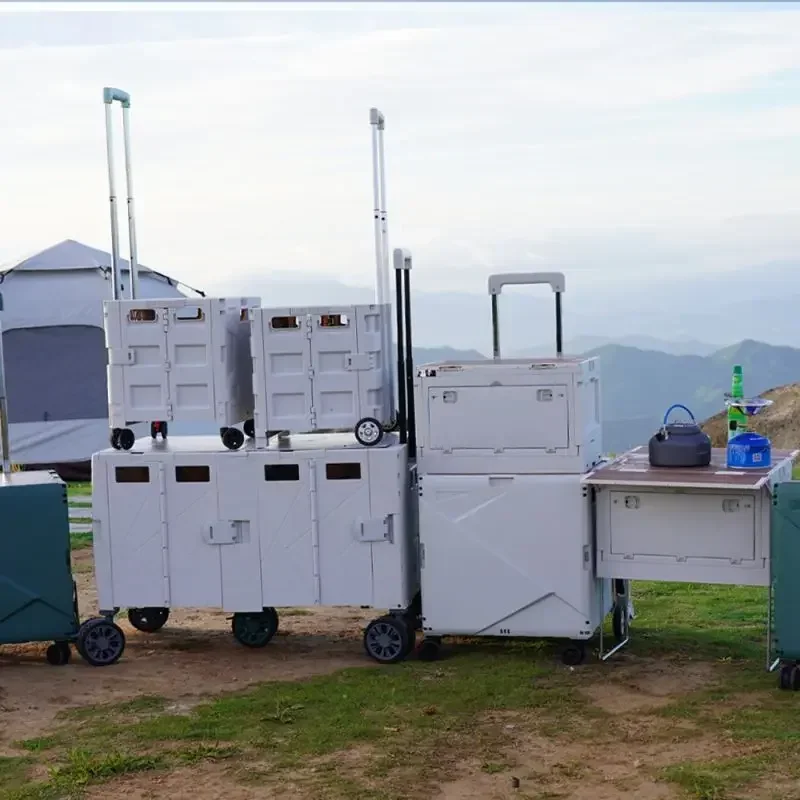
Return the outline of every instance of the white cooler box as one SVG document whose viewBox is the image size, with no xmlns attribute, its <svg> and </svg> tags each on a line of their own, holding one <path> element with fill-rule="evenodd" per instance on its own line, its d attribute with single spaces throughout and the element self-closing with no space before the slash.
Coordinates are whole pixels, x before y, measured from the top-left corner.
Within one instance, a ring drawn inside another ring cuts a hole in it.
<svg viewBox="0 0 800 800">
<path fill-rule="evenodd" d="M 293 450 L 256 450 L 253 443 L 231 453 L 214 437 L 173 437 L 162 443 L 140 438 L 130 453 L 109 449 L 93 455 L 93 523 L 95 572 L 100 608 L 219 608 L 231 612 L 259 612 L 266 607 L 294 605 L 376 605 L 381 608 L 406 608 L 417 587 L 416 550 L 406 523 L 410 479 L 405 446 L 388 436 L 383 445 L 368 449 L 356 445 L 350 435 L 297 437 Z"/>
<path fill-rule="evenodd" d="M 264 445 L 268 432 L 298 433 L 353 430 L 361 444 L 368 446 L 377 444 L 394 421 L 394 405 L 391 393 L 391 352 L 383 343 L 382 329 L 387 315 L 391 316 L 391 306 L 387 304 L 332 307 L 258 308 L 251 311 L 253 372 L 256 436 L 260 446 Z"/>
<path fill-rule="evenodd" d="M 109 417 L 112 430 L 112 445 L 127 450 L 133 446 L 135 437 L 127 426 L 136 422 L 152 422 L 151 435 L 166 437 L 166 423 L 173 421 L 218 424 L 227 447 L 237 449 L 245 438 L 234 425 L 246 423 L 246 433 L 252 437 L 253 400 L 249 310 L 260 305 L 260 298 L 181 298 L 177 299 L 142 299 L 105 301 L 104 311 L 108 364 Z"/>
<path fill-rule="evenodd" d="M 418 463 L 421 474 L 584 473 L 599 461 L 602 453 L 600 404 L 600 367 L 598 358 L 560 358 L 551 359 L 495 360 L 430 364 L 418 369 L 415 384 L 417 424 Z"/>
<path fill-rule="evenodd" d="M 589 493 L 580 483 L 580 475 L 421 475 L 419 479 L 419 502 L 423 628 L 426 636 L 462 635 L 473 636 L 551 637 L 582 641 L 591 638 L 612 606 L 610 581 L 598 581 L 594 574 L 592 517 Z"/>
</svg>

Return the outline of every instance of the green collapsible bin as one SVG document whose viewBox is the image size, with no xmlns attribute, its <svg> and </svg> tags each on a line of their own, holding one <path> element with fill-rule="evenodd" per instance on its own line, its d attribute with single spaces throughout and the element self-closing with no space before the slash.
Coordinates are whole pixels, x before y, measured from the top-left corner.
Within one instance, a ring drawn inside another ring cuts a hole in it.
<svg viewBox="0 0 800 800">
<path fill-rule="evenodd" d="M 66 486 L 56 473 L 47 471 L 25 472 L 4 472 L 0 473 L 0 644 L 52 641 L 45 656 L 52 665 L 63 665 L 69 661 L 73 642 L 82 657 L 94 667 L 114 664 L 122 654 L 125 644 L 124 632 L 110 619 L 92 618 L 80 625 L 76 589 L 71 569 L 69 519 Z"/>
<path fill-rule="evenodd" d="M 780 662 L 780 688 L 785 689 L 800 690 L 800 481 L 790 481 L 774 485 L 771 515 L 771 572 L 773 609 L 772 614 L 771 646 L 774 657 Z"/>
<path fill-rule="evenodd" d="M 0 644 L 53 640 L 54 644 L 46 651 L 50 663 L 65 663 L 69 657 L 69 642 L 77 637 L 79 622 L 75 586 L 71 572 L 69 524 L 66 486 L 54 472 L 37 471 L 33 472 L 12 472 L 0 476 Z"/>
</svg>

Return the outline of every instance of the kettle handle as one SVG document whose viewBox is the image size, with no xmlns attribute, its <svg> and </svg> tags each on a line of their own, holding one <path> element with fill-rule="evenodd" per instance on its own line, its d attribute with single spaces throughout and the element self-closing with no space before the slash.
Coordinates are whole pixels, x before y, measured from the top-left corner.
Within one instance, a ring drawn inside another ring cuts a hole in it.
<svg viewBox="0 0 800 800">
<path fill-rule="evenodd" d="M 665 414 L 664 413 L 663 425 L 666 426 L 669 416 L 672 411 L 676 409 L 681 409 L 687 412 L 693 422 L 696 422 L 695 418 L 693 414 L 685 405 L 679 404 L 674 404 L 669 407 Z"/>
</svg>

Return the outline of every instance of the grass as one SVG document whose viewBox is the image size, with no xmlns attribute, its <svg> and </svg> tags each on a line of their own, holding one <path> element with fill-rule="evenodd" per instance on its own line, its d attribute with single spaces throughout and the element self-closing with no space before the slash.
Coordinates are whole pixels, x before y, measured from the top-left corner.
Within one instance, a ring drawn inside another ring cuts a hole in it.
<svg viewBox="0 0 800 800">
<path fill-rule="evenodd" d="M 720 742 L 713 756 L 690 747 L 666 766 L 645 770 L 652 780 L 670 785 L 682 796 L 699 800 L 735 800 L 748 797 L 787 800 L 800 796 L 800 694 L 777 691 L 775 677 L 764 674 L 766 590 L 760 588 L 661 583 L 634 583 L 636 614 L 630 651 L 644 686 L 663 661 L 706 665 L 712 676 L 709 684 L 680 692 L 667 704 L 618 716 L 596 707 L 581 689 L 616 681 L 617 662 L 587 664 L 574 672 L 561 668 L 551 647 L 533 643 L 460 642 L 454 658 L 430 665 L 412 661 L 386 668 L 352 669 L 304 681 L 264 683 L 250 690 L 207 699 L 186 713 L 172 713 L 170 698 L 147 696 L 116 705 L 88 706 L 62 714 L 56 727 L 45 735 L 18 743 L 19 757 L 0 759 L 0 800 L 47 800 L 80 796 L 88 787 L 114 782 L 119 776 L 215 764 L 236 782 L 275 787 L 289 780 L 313 797 L 388 800 L 434 796 L 441 782 L 459 777 L 464 762 L 483 778 L 510 782 L 510 776 L 523 776 L 517 798 L 567 797 L 571 786 L 600 780 L 598 767 L 567 755 L 557 764 L 525 775 L 513 745 L 518 735 L 542 736 L 565 750 L 583 741 L 591 753 L 620 748 L 619 736 L 627 724 L 645 724 L 667 743 L 677 740 Z M 79 501 L 91 492 L 87 483 L 69 487 L 70 502 Z M 91 546 L 91 534 L 73 534 L 73 549 Z M 306 609 L 285 609 L 283 616 L 310 614 Z M 639 747 L 635 727 L 627 746 Z"/>
</svg>

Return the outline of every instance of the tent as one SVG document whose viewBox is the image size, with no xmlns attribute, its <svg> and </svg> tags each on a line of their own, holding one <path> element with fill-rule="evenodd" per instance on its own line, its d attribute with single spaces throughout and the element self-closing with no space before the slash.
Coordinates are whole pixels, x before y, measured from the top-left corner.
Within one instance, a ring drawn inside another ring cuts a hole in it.
<svg viewBox="0 0 800 800">
<path fill-rule="evenodd" d="M 93 453 L 108 446 L 106 358 L 102 301 L 111 298 L 111 256 L 106 252 L 67 239 L 0 272 L 0 293 L 3 299 L 2 330 L 7 385 L 11 459 L 16 465 L 61 465 L 89 460 Z M 145 298 L 186 296 L 175 280 L 141 265 L 139 272 L 139 296 Z M 127 290 L 130 273 L 128 261 L 122 262 L 122 289 Z M 135 426 L 137 435 L 146 435 L 147 426 Z M 203 294 L 186 286 L 189 292 Z"/>
</svg>

